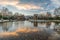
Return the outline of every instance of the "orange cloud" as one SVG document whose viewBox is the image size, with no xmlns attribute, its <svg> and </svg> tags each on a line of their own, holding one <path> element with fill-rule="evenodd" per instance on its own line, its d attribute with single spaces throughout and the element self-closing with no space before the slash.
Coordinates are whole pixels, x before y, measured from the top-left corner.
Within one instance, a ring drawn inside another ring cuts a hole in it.
<svg viewBox="0 0 60 40">
<path fill-rule="evenodd" d="M 44 9 L 42 7 L 29 4 L 22 4 L 18 5 L 14 5 L 19 9 L 29 10 L 32 9 Z"/>
<path fill-rule="evenodd" d="M 2 0 L 1 2 L 0 0 L 0 5 L 15 5 L 19 2 L 18 1 L 14 1 Z"/>
<path fill-rule="evenodd" d="M 7 5 L 11 5 L 15 7 L 20 10 L 22 9 L 26 10 L 35 9 L 44 9 L 42 7 L 34 5 L 28 4 L 17 4 L 20 2 L 17 0 L 1 0 L 3 1 L 0 0 L 0 5 L 6 6 Z"/>
</svg>

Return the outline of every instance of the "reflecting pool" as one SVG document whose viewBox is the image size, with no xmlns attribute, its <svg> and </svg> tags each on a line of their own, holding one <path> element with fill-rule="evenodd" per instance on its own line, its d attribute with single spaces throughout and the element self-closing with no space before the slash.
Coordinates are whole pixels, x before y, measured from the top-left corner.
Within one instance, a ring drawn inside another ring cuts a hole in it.
<svg viewBox="0 0 60 40">
<path fill-rule="evenodd" d="M 34 23 L 36 22 L 32 23 L 34 22 L 24 21 L 17 21 L 13 22 L 8 22 L 0 23 L 0 40 L 60 40 L 60 31 L 57 31 L 57 27 L 60 27 L 60 23 L 56 22 L 45 22 L 41 23 L 43 22 L 39 23 Z"/>
</svg>

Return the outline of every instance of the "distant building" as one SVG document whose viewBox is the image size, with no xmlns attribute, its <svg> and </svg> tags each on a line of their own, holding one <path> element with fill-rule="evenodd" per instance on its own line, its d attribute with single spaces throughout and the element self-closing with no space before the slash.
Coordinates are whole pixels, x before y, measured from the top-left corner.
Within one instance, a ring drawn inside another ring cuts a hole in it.
<svg viewBox="0 0 60 40">
<path fill-rule="evenodd" d="M 34 14 L 33 19 L 36 20 L 38 19 L 38 14 Z"/>
<path fill-rule="evenodd" d="M 24 15 L 21 15 L 16 17 L 18 18 L 16 19 L 20 20 L 24 20 L 25 19 Z"/>
<path fill-rule="evenodd" d="M 39 19 L 40 18 L 44 18 L 46 16 L 43 12 L 43 14 L 38 14 Z"/>
<path fill-rule="evenodd" d="M 47 12 L 46 17 L 52 17 L 50 12 Z"/>
<path fill-rule="evenodd" d="M 24 15 L 17 13 L 15 13 L 14 16 L 15 19 L 18 20 L 24 20 L 25 19 Z"/>
<path fill-rule="evenodd" d="M 54 11 L 54 15 L 56 16 L 60 16 L 60 6 L 58 9 L 57 7 Z"/>
<path fill-rule="evenodd" d="M 12 12 L 7 12 L 9 13 L 6 15 L 11 16 L 13 15 Z"/>
<path fill-rule="evenodd" d="M 12 12 L 11 12 L 6 8 L 3 7 L 0 13 L 0 15 L 5 16 L 12 16 Z"/>
<path fill-rule="evenodd" d="M 16 12 L 14 15 L 15 17 L 20 16 L 20 14 Z"/>
<path fill-rule="evenodd" d="M 25 16 L 25 18 L 26 20 L 33 19 L 33 16 L 29 15 L 27 16 Z"/>
<path fill-rule="evenodd" d="M 8 9 L 3 7 L 3 10 L 2 8 L 1 12 L 3 16 L 7 16 L 9 11 Z"/>
</svg>

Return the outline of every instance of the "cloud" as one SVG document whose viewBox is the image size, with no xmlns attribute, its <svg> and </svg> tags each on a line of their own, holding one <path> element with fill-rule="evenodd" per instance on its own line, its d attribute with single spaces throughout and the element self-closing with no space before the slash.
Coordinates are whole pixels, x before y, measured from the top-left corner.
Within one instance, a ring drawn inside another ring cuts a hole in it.
<svg viewBox="0 0 60 40">
<path fill-rule="evenodd" d="M 60 0 L 51 0 L 52 4 L 56 7 L 59 7 L 60 5 Z"/>
<path fill-rule="evenodd" d="M 59 5 L 60 1 L 58 0 L 0 0 L 0 5 L 7 7 L 8 5 L 9 10 L 14 11 L 15 13 L 15 11 L 27 14 L 32 14 L 36 13 L 45 12 L 55 9 L 57 7 L 59 7 L 60 3 Z"/>
<path fill-rule="evenodd" d="M 0 0 L 0 5 L 16 5 L 18 2 L 18 0 L 11 0 L 13 1 L 9 0 L 11 1 L 7 0 Z"/>
<path fill-rule="evenodd" d="M 20 4 L 19 0 L 0 0 L 0 5 L 4 5 L 5 6 L 10 5 L 14 6 L 18 9 L 21 10 L 21 9 L 25 10 L 36 9 L 42 9 L 44 8 L 39 6 L 28 4 Z"/>
<path fill-rule="evenodd" d="M 60 1 L 58 0 L 50 0 L 54 3 L 52 4 L 60 5 Z"/>
<path fill-rule="evenodd" d="M 14 5 L 19 9 L 29 10 L 34 9 L 39 9 L 43 10 L 44 8 L 40 6 L 33 5 L 29 4 L 20 4 L 18 5 Z"/>
</svg>

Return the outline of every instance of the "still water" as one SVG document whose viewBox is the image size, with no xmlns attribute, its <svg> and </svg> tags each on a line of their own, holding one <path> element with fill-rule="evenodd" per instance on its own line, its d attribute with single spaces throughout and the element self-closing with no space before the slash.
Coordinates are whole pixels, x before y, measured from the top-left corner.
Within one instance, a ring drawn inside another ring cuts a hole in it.
<svg viewBox="0 0 60 40">
<path fill-rule="evenodd" d="M 8 22 L 0 23 L 0 32 L 12 32 L 18 30 L 18 28 L 21 29 L 26 28 L 35 29 L 33 28 L 38 28 L 39 29 L 40 28 L 45 29 L 49 29 L 53 30 L 57 25 L 58 27 L 60 23 L 49 22 L 43 23 L 38 23 L 37 27 L 36 25 L 35 27 L 34 23 L 27 21 L 18 21 L 14 22 Z"/>
<path fill-rule="evenodd" d="M 50 36 L 48 37 L 48 39 L 45 39 L 45 37 L 42 37 L 41 40 L 59 40 L 60 37 L 60 33 L 58 31 L 55 30 L 55 28 L 60 26 L 60 23 L 56 23 L 56 22 L 45 22 L 45 23 L 37 23 L 37 26 L 33 23 L 28 21 L 15 21 L 15 22 L 4 22 L 4 23 L 0 23 L 0 37 L 1 39 L 0 40 L 2 39 L 5 40 L 6 39 L 6 40 L 15 40 L 15 38 L 14 39 L 9 39 L 9 38 L 8 39 L 4 37 L 7 36 L 7 37 L 13 35 L 15 37 L 15 36 L 18 36 L 18 38 L 16 37 L 17 40 L 25 40 L 25 36 L 27 36 L 27 35 L 29 36 L 29 38 L 26 37 L 26 40 L 30 40 L 31 39 L 31 40 L 34 40 L 35 39 L 35 40 L 40 40 L 40 37 L 42 35 L 44 36 L 44 34 L 47 36 L 49 34 Z M 22 35 L 25 35 L 23 38 Z M 35 36 L 37 36 L 36 39 L 35 39 Z M 37 35 L 39 34 L 40 36 Z M 31 36 L 32 38 L 30 38 Z M 33 38 L 32 35 L 33 35 Z M 43 33 L 42 32 L 43 31 Z M 19 36 L 19 35 L 21 35 Z M 22 33 L 22 34 L 21 33 Z M 40 33 L 41 33 L 41 34 Z M 46 34 L 45 33 L 46 33 Z M 29 35 L 28 35 L 29 34 Z M 20 38 L 19 37 L 20 37 Z M 22 38 L 21 38 L 22 37 Z M 52 38 L 51 38 L 52 37 Z M 5 38 L 5 39 L 4 38 Z"/>
</svg>

